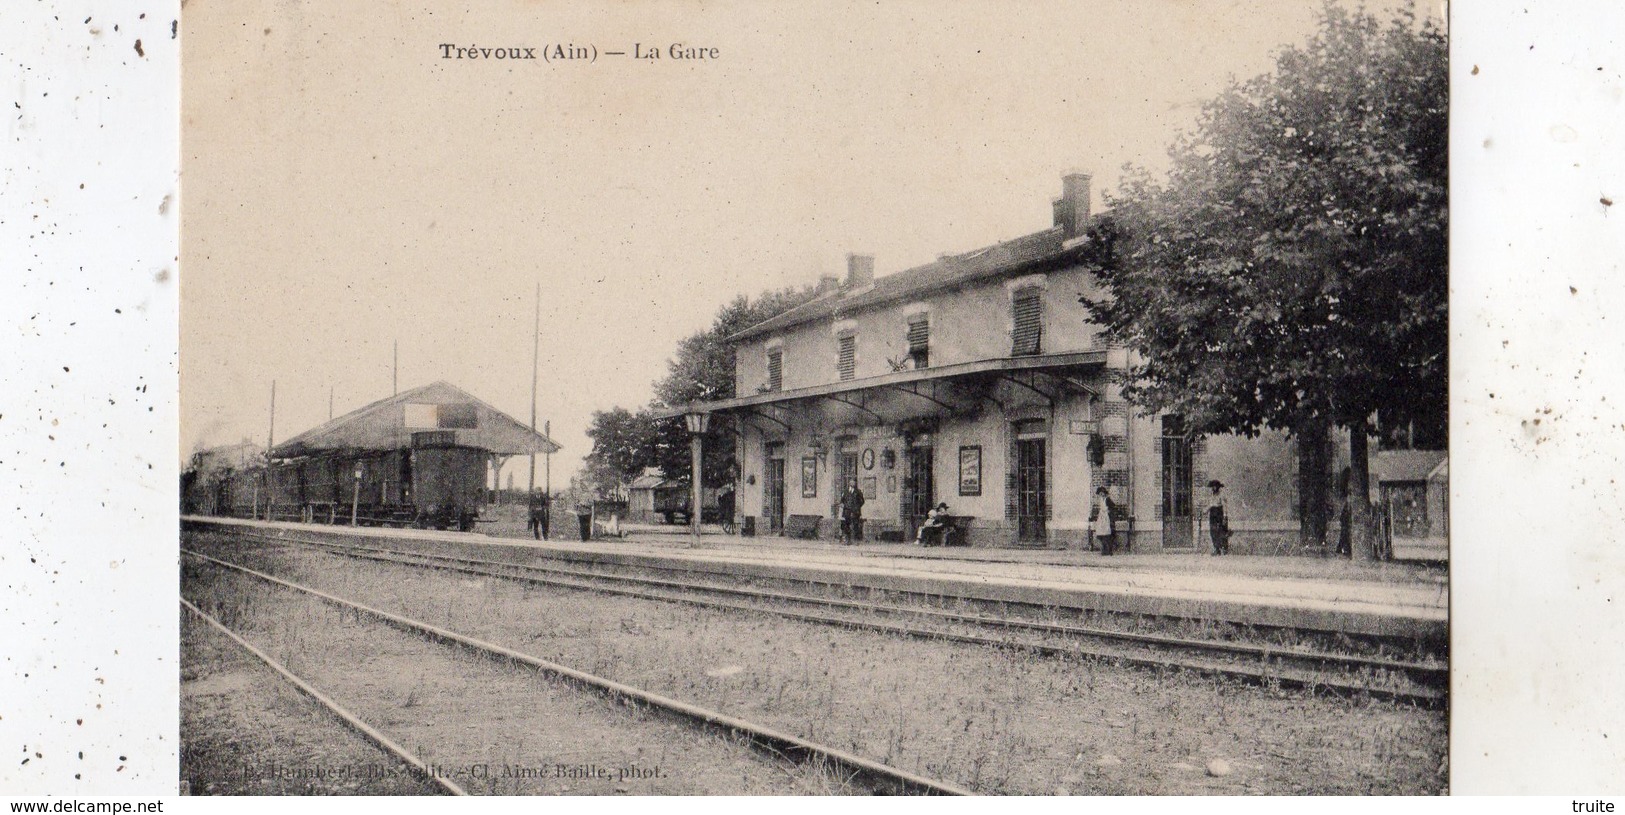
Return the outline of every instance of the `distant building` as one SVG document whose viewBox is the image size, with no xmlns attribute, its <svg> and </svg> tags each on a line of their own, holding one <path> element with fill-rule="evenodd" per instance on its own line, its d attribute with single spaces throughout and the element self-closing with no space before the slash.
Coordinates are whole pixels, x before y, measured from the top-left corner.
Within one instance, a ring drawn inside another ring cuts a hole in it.
<svg viewBox="0 0 1625 815">
<path fill-rule="evenodd" d="M 636 523 L 654 524 L 659 523 L 671 524 L 687 521 L 691 499 L 690 481 L 686 480 L 665 479 L 658 468 L 650 467 L 628 486 L 628 519 Z M 712 522 L 717 508 L 718 489 L 704 486 L 702 493 L 704 520 Z"/>
<path fill-rule="evenodd" d="M 878 278 L 872 256 L 849 255 L 847 276 L 838 288 L 731 337 L 737 351 L 736 398 L 670 409 L 665 415 L 709 411 L 738 432 L 741 472 L 736 513 L 761 533 L 808 529 L 832 537 L 842 485 L 855 480 L 864 494 L 868 537 L 910 539 L 932 505 L 945 501 L 954 515 L 968 516 L 971 545 L 1050 546 L 1086 542 L 1092 493 L 1104 486 L 1125 515 L 1119 527 L 1137 551 L 1189 551 L 1207 548 L 1203 510 L 1210 478 L 1225 482 L 1235 552 L 1268 549 L 1298 538 L 1297 451 L 1285 434 L 1267 433 L 1258 438 L 1190 435 L 1180 415 L 1136 416 L 1110 377 L 1129 363 L 1129 350 L 1106 345 L 1079 296 L 1099 291 L 1087 263 L 1090 178 L 1076 173 L 1065 177 L 1050 229 Z"/>
<path fill-rule="evenodd" d="M 643 474 L 628 485 L 628 517 L 632 522 L 649 524 L 661 522 L 663 518 L 656 510 L 658 493 L 667 490 L 681 490 L 682 484 L 665 479 L 658 468 L 646 468 Z"/>
<path fill-rule="evenodd" d="M 1448 454 L 1444 451 L 1398 450 L 1375 453 L 1371 465 L 1372 500 L 1382 512 L 1395 559 L 1448 560 Z"/>
</svg>

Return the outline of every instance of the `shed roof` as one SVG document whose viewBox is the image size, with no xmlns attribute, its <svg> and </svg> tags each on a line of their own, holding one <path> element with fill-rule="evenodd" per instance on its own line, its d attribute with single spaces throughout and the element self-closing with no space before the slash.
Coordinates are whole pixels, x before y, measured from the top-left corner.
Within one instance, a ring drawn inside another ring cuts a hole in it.
<svg viewBox="0 0 1625 815">
<path fill-rule="evenodd" d="M 1378 452 L 1373 458 L 1371 465 L 1371 476 L 1374 483 L 1393 482 L 1419 482 L 1428 480 L 1431 472 L 1449 457 L 1447 451 L 1437 450 L 1396 450 Z"/>
<path fill-rule="evenodd" d="M 389 450 L 410 447 L 414 432 L 441 429 L 455 432 L 458 445 L 473 447 L 504 455 L 557 452 L 560 447 L 557 443 L 450 383 L 438 381 L 372 403 L 290 438 L 273 448 L 273 455 L 282 459 L 328 451 Z"/>
<path fill-rule="evenodd" d="M 1066 241 L 1061 226 L 1048 229 L 958 255 L 945 255 L 932 262 L 874 279 L 872 285 L 850 290 L 835 290 L 732 335 L 729 340 L 740 341 L 814 320 L 848 314 L 950 288 L 982 279 L 1012 274 L 1043 262 L 1074 258 L 1084 241 Z"/>
<path fill-rule="evenodd" d="M 653 489 L 668 485 L 667 481 L 658 467 L 646 467 L 642 473 L 628 485 L 628 489 Z"/>
<path fill-rule="evenodd" d="M 678 483 L 669 481 L 659 474 L 651 475 L 646 474 L 639 477 L 629 484 L 628 489 L 636 490 L 649 489 L 657 489 L 672 486 Z"/>
</svg>

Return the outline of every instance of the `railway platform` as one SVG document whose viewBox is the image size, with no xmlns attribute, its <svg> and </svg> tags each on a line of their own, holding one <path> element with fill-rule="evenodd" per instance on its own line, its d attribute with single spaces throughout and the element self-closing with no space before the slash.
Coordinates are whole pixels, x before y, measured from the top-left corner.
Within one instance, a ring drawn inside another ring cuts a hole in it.
<svg viewBox="0 0 1625 815">
<path fill-rule="evenodd" d="M 680 568 L 698 573 L 762 579 L 806 580 L 971 599 L 1379 636 L 1408 637 L 1440 641 L 1448 637 L 1448 577 L 1443 569 L 1412 564 L 1352 562 L 1335 558 L 1247 556 L 1215 557 L 1205 554 L 1122 554 L 1106 557 L 1088 550 L 922 548 L 909 544 L 866 542 L 847 547 L 835 542 L 704 534 L 696 548 L 691 537 L 675 531 L 636 529 L 621 537 L 584 541 L 555 538 L 547 541 L 488 534 L 312 525 L 216 518 L 182 518 L 188 522 L 256 529 L 263 534 L 314 533 L 431 550 L 524 549 L 536 556 L 633 568 Z"/>
</svg>

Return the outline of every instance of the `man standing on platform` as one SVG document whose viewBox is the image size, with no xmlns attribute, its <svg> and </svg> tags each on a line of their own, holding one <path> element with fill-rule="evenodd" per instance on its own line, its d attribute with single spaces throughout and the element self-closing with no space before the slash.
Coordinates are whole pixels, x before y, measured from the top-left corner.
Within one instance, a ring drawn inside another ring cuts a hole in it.
<svg viewBox="0 0 1625 815">
<path fill-rule="evenodd" d="M 544 494 L 540 496 L 539 501 L 532 506 L 532 530 L 537 539 L 544 540 L 549 538 L 550 516 L 550 497 Z"/>
<path fill-rule="evenodd" d="M 1215 479 L 1208 482 L 1211 491 L 1207 511 L 1209 531 L 1214 555 L 1228 554 L 1230 534 L 1228 523 L 1226 502 L 1222 492 L 1224 485 L 1221 481 Z"/>
<path fill-rule="evenodd" d="M 862 509 L 865 499 L 859 488 L 856 479 L 849 479 L 847 491 L 843 494 L 840 501 L 841 523 L 841 532 L 844 544 L 851 545 L 862 538 Z"/>
</svg>

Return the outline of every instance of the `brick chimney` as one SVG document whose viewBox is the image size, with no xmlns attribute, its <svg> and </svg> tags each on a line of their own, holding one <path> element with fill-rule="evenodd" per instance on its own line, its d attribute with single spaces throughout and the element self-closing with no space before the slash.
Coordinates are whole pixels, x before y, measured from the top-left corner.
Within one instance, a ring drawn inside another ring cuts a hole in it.
<svg viewBox="0 0 1625 815">
<path fill-rule="evenodd" d="M 851 253 L 847 254 L 848 268 L 847 276 L 844 284 L 845 288 L 854 289 L 869 285 L 874 280 L 874 256 L 861 254 Z"/>
<path fill-rule="evenodd" d="M 1063 227 L 1063 236 L 1067 239 L 1078 237 L 1084 233 L 1090 214 L 1090 197 L 1091 175 L 1079 172 L 1072 172 L 1063 176 L 1063 192 L 1061 197 L 1053 201 L 1054 226 Z"/>
</svg>

